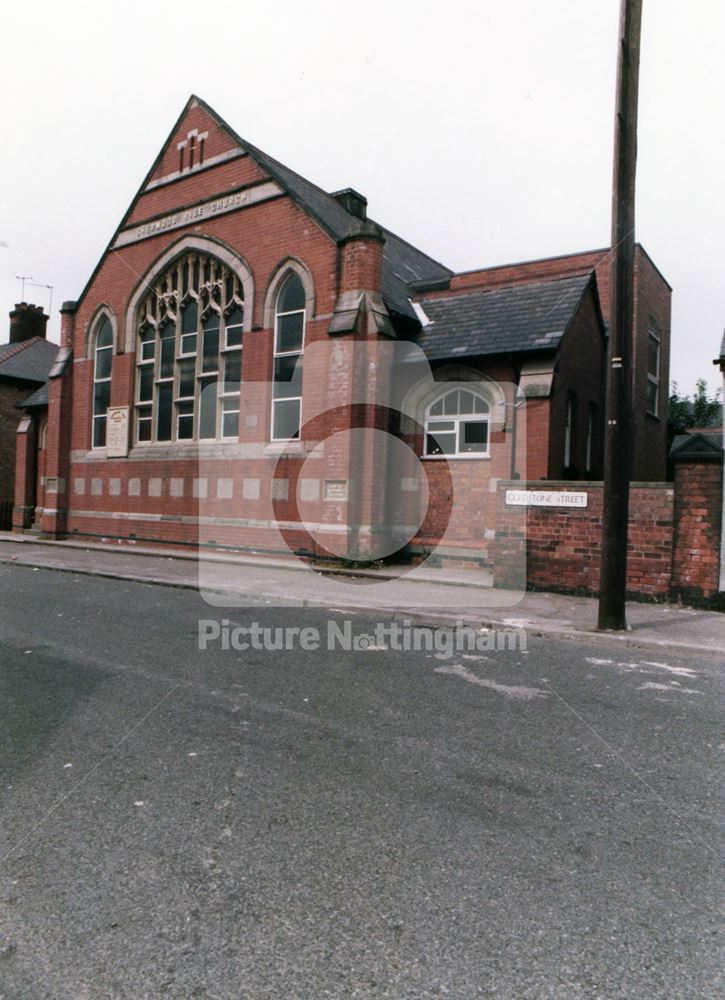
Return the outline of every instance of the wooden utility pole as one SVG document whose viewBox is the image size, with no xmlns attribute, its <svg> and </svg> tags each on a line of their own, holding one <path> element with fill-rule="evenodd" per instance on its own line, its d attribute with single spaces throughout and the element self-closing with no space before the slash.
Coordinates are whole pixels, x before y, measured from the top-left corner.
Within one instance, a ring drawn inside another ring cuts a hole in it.
<svg viewBox="0 0 725 1000">
<path fill-rule="evenodd" d="M 601 571 L 598 628 L 621 630 L 626 628 L 627 545 L 630 467 L 632 348 L 635 236 L 635 189 L 637 146 L 637 123 L 642 0 L 621 0 L 615 126 L 612 219 L 612 249 L 609 342 L 608 346 L 605 445 L 605 463 L 601 552 Z"/>
</svg>

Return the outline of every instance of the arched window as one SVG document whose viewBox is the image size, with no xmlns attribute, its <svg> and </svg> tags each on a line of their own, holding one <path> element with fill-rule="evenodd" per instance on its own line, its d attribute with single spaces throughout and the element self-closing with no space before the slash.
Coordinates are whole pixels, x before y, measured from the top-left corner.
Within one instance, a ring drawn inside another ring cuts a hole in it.
<svg viewBox="0 0 725 1000">
<path fill-rule="evenodd" d="M 101 320 L 95 336 L 94 355 L 92 441 L 92 448 L 98 448 L 105 447 L 106 439 L 107 411 L 110 404 L 112 359 L 113 351 L 113 335 L 111 323 L 107 316 Z"/>
<path fill-rule="evenodd" d="M 291 273 L 284 282 L 277 297 L 275 313 L 274 365 L 273 382 L 272 427 L 272 440 L 282 440 L 299 437 L 301 424 L 302 360 L 305 320 L 305 292 L 301 281 L 295 273 Z"/>
<path fill-rule="evenodd" d="M 428 406 L 425 416 L 425 440 L 424 455 L 429 456 L 453 456 L 480 457 L 489 455 L 489 437 L 490 407 L 486 400 L 476 392 L 463 388 L 456 388 L 442 394 Z"/>
<path fill-rule="evenodd" d="M 244 317 L 244 294 L 241 279 L 219 260 L 204 254 L 191 252 L 177 259 L 155 281 L 148 295 L 142 300 L 137 318 L 136 440 L 142 443 L 224 438 L 238 439 L 239 429 L 241 363 Z"/>
<path fill-rule="evenodd" d="M 37 442 L 36 446 L 39 451 L 47 448 L 47 416 L 41 419 L 38 426 L 37 438 Z"/>
</svg>

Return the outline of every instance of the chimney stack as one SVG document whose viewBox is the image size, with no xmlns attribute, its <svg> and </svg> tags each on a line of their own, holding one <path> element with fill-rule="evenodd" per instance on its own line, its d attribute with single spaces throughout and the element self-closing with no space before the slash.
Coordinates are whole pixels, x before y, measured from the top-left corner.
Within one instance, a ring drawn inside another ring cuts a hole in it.
<svg viewBox="0 0 725 1000">
<path fill-rule="evenodd" d="M 44 314 L 43 307 L 24 302 L 15 305 L 14 309 L 9 313 L 10 319 L 10 343 L 18 343 L 26 341 L 34 337 L 46 338 L 46 326 L 49 317 Z"/>
<path fill-rule="evenodd" d="M 366 219 L 367 200 L 363 195 L 351 188 L 348 188 L 332 193 L 332 196 L 352 215 L 362 220 Z"/>
</svg>

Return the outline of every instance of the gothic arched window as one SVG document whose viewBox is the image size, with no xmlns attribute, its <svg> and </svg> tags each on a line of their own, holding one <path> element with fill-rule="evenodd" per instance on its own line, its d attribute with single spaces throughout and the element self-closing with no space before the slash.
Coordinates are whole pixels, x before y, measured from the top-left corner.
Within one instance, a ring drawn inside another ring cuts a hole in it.
<svg viewBox="0 0 725 1000">
<path fill-rule="evenodd" d="M 100 322 L 94 338 L 93 401 L 92 434 L 92 447 L 97 448 L 105 447 L 106 441 L 107 411 L 110 404 L 112 359 L 113 351 L 113 333 L 111 323 L 108 317 L 104 316 Z"/>
<path fill-rule="evenodd" d="M 306 296 L 300 277 L 291 272 L 284 282 L 277 297 L 275 312 L 274 367 L 273 378 L 272 431 L 271 436 L 274 441 L 299 437 L 301 424 L 302 358 L 304 339 Z"/>
<path fill-rule="evenodd" d="M 244 294 L 241 278 L 215 257 L 190 251 L 177 259 L 154 282 L 137 313 L 136 441 L 141 443 L 217 439 L 237 439 L 239 432 L 239 397 L 244 316 Z"/>
</svg>

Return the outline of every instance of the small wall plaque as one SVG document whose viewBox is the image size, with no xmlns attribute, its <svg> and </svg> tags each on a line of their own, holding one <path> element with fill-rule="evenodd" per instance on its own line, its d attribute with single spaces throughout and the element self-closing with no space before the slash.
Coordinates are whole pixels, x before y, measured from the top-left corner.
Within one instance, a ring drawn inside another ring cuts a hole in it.
<svg viewBox="0 0 725 1000">
<path fill-rule="evenodd" d="M 331 501 L 346 501 L 348 496 L 348 485 L 347 480 L 324 480 L 324 499 Z"/>
<path fill-rule="evenodd" d="M 128 456 L 128 433 L 129 407 L 112 407 L 107 410 L 106 455 L 111 458 Z"/>
</svg>

